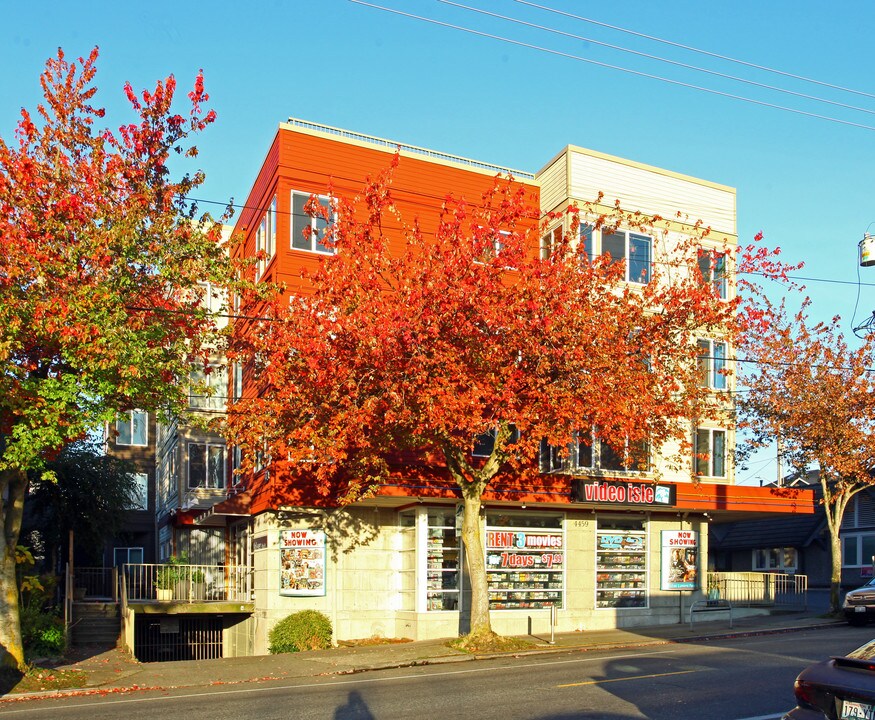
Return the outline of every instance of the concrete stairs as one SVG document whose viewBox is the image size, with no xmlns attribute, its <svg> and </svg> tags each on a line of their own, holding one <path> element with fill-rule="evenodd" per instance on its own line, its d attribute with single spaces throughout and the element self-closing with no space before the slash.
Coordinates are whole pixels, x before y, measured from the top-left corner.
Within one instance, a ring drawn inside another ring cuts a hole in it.
<svg viewBox="0 0 875 720">
<path fill-rule="evenodd" d="M 71 643 L 75 645 L 96 644 L 113 645 L 118 641 L 121 630 L 120 608 L 118 603 L 108 602 L 74 602 L 71 630 Z"/>
</svg>

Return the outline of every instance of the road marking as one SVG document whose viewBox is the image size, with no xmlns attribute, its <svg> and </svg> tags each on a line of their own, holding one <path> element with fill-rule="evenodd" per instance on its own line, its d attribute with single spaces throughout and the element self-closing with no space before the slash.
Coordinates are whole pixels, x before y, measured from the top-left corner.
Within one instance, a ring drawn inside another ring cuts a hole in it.
<svg viewBox="0 0 875 720">
<path fill-rule="evenodd" d="M 102 697 L 98 702 L 86 701 L 60 707 L 33 707 L 7 708 L 5 700 L 0 700 L 0 718 L 5 715 L 38 713 L 44 717 L 49 713 L 58 714 L 70 708 L 104 707 L 111 705 L 169 701 L 221 695 L 242 695 L 306 689 L 320 689 L 348 685 L 372 684 L 390 681 L 416 681 L 435 677 L 509 671 L 516 669 L 543 666 L 544 663 L 530 662 L 497 667 L 467 667 L 463 669 L 421 673 L 407 673 L 384 677 L 353 676 L 348 679 L 333 679 L 339 676 L 325 676 L 324 682 L 305 682 L 297 684 L 262 686 L 260 681 L 245 681 L 259 684 L 255 687 L 220 689 L 214 686 L 205 691 L 195 691 L 171 687 L 153 689 L 165 695 L 144 697 L 115 697 L 111 699 L 95 690 L 94 694 Z M 582 655 L 563 660 L 550 660 L 549 665 L 579 664 L 637 658 L 672 655 L 678 652 L 677 647 L 653 651 L 617 654 L 598 657 Z M 62 696 L 46 696 L 40 700 L 62 700 Z M 180 694 L 168 694 L 176 690 L 181 690 Z"/>
<path fill-rule="evenodd" d="M 599 680 L 597 679 L 576 683 L 558 685 L 557 688 L 564 688 L 603 684 L 612 682 L 616 682 L 632 680 L 649 679 L 700 672 L 700 670 L 686 670 L 663 673 L 604 679 Z"/>
</svg>

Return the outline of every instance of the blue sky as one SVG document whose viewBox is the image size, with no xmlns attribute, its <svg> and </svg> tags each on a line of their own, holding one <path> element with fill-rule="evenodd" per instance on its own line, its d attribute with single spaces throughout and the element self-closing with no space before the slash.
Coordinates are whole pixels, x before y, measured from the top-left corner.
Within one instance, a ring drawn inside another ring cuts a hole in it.
<svg viewBox="0 0 875 720">
<path fill-rule="evenodd" d="M 172 72 L 185 90 L 201 67 L 219 119 L 201 140 L 199 165 L 208 175 L 200 195 L 207 200 L 243 202 L 279 122 L 291 116 L 535 172 L 566 144 L 578 145 L 737 187 L 739 236 L 744 242 L 762 229 L 769 244 L 781 247 L 787 260 L 803 260 L 816 316 L 842 315 L 848 335 L 855 309 L 858 323 L 875 309 L 875 269 L 857 269 L 857 243 L 875 218 L 875 131 L 757 105 L 584 62 L 569 55 L 875 128 L 875 99 L 760 71 L 507 0 L 465 0 L 464 4 L 586 38 L 563 36 L 432 0 L 374 0 L 376 4 L 542 48 L 525 47 L 342 0 L 292 0 L 255 3 L 85 2 L 25 3 L 0 0 L 0 68 L 0 136 L 10 140 L 21 105 L 32 109 L 39 98 L 38 74 L 59 45 L 72 57 L 100 46 L 98 101 L 108 108 L 112 126 L 127 121 L 121 85 L 128 79 L 139 90 Z M 875 95 L 871 42 L 875 2 L 844 2 L 830 13 L 823 3 L 806 0 L 736 0 L 732 2 L 539 0 L 537 4 L 762 66 Z M 863 112 L 743 84 L 601 46 L 606 43 L 868 110 Z M 765 458 L 738 477 L 747 482 L 774 477 L 774 462 Z"/>
</svg>

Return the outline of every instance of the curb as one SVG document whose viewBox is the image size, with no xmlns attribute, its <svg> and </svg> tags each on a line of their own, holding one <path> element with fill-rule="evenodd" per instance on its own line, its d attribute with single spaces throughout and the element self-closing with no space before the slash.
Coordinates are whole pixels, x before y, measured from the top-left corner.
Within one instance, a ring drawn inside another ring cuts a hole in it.
<svg viewBox="0 0 875 720">
<path fill-rule="evenodd" d="M 783 627 L 773 627 L 712 633 L 687 637 L 630 640 L 590 644 L 568 645 L 550 645 L 523 650 L 476 654 L 463 654 L 439 656 L 399 662 L 387 662 L 360 666 L 320 674 L 325 675 L 349 676 L 368 672 L 493 659 L 504 657 L 519 657 L 569 653 L 580 653 L 606 650 L 699 642 L 723 639 L 751 637 L 830 628 L 845 622 L 837 619 Z M 19 693 L 10 693 L 0 697 L 0 703 L 78 696 L 121 694 L 144 691 L 166 690 L 217 685 L 215 681 L 168 686 L 124 685 L 111 684 Z M 260 682 L 269 678 L 253 677 L 218 684 L 227 685 Z"/>
</svg>

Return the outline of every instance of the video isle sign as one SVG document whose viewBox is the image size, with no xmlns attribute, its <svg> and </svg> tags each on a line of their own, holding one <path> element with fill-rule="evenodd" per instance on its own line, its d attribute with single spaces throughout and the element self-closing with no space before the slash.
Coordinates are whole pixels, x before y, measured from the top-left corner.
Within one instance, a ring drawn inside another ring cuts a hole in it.
<svg viewBox="0 0 875 720">
<path fill-rule="evenodd" d="M 571 487 L 571 502 L 604 505 L 613 505 L 653 507 L 674 507 L 676 503 L 676 487 L 671 484 L 660 484 L 648 482 L 628 481 L 611 481 L 588 479 L 573 479 Z"/>
</svg>

